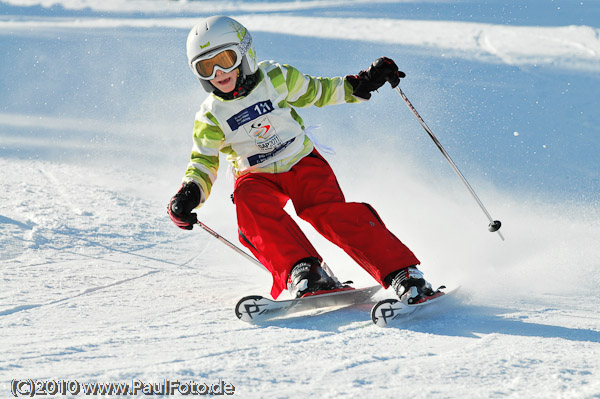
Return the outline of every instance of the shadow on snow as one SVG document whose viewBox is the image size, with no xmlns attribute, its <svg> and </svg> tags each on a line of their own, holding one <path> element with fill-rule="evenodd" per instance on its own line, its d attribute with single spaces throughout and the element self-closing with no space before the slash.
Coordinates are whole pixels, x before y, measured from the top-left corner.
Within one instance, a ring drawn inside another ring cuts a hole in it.
<svg viewBox="0 0 600 399">
<path fill-rule="evenodd" d="M 324 311 L 319 314 L 304 315 L 267 321 L 256 324 L 261 327 L 275 327 L 333 332 L 353 330 L 358 328 L 371 327 L 379 331 L 392 330 L 400 330 L 437 335 L 473 338 L 479 338 L 483 335 L 498 334 L 527 337 L 556 338 L 580 342 L 600 342 L 600 331 L 528 322 L 522 319 L 507 317 L 506 314 L 518 311 L 513 309 L 489 306 L 482 306 L 460 303 L 460 298 L 452 301 L 447 301 L 442 305 L 423 307 L 394 325 L 380 330 L 369 321 L 371 304 L 361 304 L 339 309 Z"/>
</svg>

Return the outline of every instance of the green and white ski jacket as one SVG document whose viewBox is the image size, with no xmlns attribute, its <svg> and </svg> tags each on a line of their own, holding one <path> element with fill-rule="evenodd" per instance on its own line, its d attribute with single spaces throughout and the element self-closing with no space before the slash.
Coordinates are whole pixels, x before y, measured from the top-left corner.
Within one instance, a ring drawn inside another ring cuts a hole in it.
<svg viewBox="0 0 600 399">
<path fill-rule="evenodd" d="M 227 159 L 232 165 L 236 177 L 252 172 L 269 173 L 277 173 L 289 171 L 297 162 L 313 150 L 313 143 L 305 134 L 303 121 L 292 107 L 307 107 L 313 105 L 320 107 L 325 105 L 360 102 L 361 100 L 352 95 L 352 86 L 343 77 L 327 78 L 304 75 L 292 66 L 279 64 L 272 61 L 264 61 L 259 64 L 260 78 L 255 88 L 246 96 L 230 100 L 225 100 L 213 94 L 206 99 L 196 115 L 193 134 L 193 147 L 189 164 L 183 181 L 193 180 L 201 187 L 202 193 L 201 205 L 208 198 L 213 184 L 216 179 L 219 165 L 219 152 L 227 153 Z"/>
</svg>

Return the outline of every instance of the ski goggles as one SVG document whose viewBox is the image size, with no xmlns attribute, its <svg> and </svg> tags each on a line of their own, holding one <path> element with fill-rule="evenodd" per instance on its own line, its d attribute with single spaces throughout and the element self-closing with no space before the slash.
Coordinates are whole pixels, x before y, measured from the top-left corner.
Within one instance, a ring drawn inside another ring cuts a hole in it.
<svg viewBox="0 0 600 399">
<path fill-rule="evenodd" d="M 224 49 L 220 49 L 217 53 L 211 52 L 200 56 L 193 60 L 191 64 L 193 70 L 200 79 L 206 80 L 210 80 L 215 78 L 217 70 L 220 70 L 226 73 L 230 72 L 241 64 L 242 55 L 237 45 L 232 46 Z"/>
</svg>

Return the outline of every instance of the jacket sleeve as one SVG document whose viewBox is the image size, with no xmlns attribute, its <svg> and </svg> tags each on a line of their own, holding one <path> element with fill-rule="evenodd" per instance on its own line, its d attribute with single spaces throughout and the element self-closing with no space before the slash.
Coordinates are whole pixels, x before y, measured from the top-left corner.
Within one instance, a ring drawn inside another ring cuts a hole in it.
<svg viewBox="0 0 600 399">
<path fill-rule="evenodd" d="M 188 166 L 185 174 L 184 181 L 193 181 L 197 183 L 201 189 L 202 194 L 199 206 L 203 204 L 210 194 L 213 185 L 217 177 L 217 173 L 219 165 L 219 151 L 222 145 L 224 138 L 224 134 L 217 121 L 211 113 L 201 110 L 196 116 L 193 134 L 193 146 Z"/>
<path fill-rule="evenodd" d="M 336 104 L 361 102 L 362 101 L 352 95 L 353 89 L 351 85 L 345 78 L 339 77 L 330 78 L 324 77 L 315 77 L 301 73 L 295 68 L 289 65 L 285 64 L 280 66 L 281 73 L 287 87 L 288 94 L 286 100 L 291 106 L 298 107 L 307 107 L 313 105 L 319 107 Z"/>
</svg>

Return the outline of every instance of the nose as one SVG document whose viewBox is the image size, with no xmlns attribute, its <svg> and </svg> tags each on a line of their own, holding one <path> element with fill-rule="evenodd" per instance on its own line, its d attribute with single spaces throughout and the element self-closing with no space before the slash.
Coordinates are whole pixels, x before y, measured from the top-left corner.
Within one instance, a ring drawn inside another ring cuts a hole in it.
<svg viewBox="0 0 600 399">
<path fill-rule="evenodd" d="M 215 76 L 217 77 L 225 74 L 226 73 L 221 70 L 219 68 L 216 72 Z"/>
</svg>

